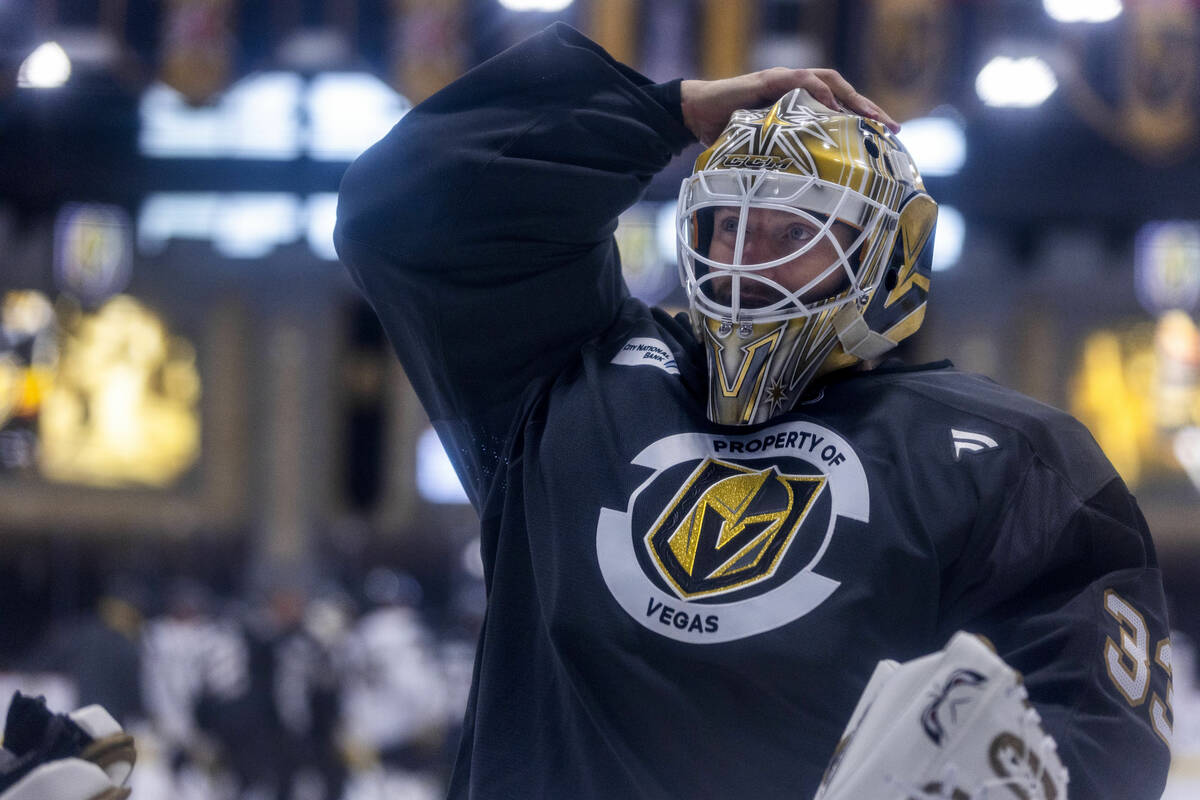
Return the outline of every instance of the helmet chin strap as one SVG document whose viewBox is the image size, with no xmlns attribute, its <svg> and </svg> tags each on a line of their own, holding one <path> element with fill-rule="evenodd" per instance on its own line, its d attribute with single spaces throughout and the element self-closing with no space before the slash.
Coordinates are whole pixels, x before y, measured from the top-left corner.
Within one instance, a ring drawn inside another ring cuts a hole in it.
<svg viewBox="0 0 1200 800">
<path fill-rule="evenodd" d="M 846 303 L 834 316 L 832 321 L 838 338 L 845 352 L 866 361 L 876 359 L 896 346 L 896 343 L 884 336 L 870 329 L 855 303 Z"/>
</svg>

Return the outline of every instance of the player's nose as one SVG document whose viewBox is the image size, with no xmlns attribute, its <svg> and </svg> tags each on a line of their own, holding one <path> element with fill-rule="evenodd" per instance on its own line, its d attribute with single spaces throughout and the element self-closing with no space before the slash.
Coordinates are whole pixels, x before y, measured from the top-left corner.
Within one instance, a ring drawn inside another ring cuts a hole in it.
<svg viewBox="0 0 1200 800">
<path fill-rule="evenodd" d="M 784 254 L 784 244 L 778 234 L 766 226 L 758 225 L 748 226 L 743 244 L 743 263 L 754 264 L 769 262 Z"/>
</svg>

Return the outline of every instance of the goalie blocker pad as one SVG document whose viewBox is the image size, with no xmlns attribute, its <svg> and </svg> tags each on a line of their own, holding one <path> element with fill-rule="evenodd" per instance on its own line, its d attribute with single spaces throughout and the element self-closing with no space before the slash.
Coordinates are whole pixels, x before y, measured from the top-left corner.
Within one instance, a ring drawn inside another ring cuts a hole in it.
<svg viewBox="0 0 1200 800">
<path fill-rule="evenodd" d="M 1005 664 L 979 637 L 959 631 L 944 650 L 901 664 L 887 659 L 878 664 L 855 709 L 813 800 L 922 800 L 929 798 L 976 800 L 991 796 L 1011 796 L 1037 800 L 1066 800 L 1068 776 L 1051 737 L 1044 733 L 1039 715 L 1029 702 L 1019 674 Z"/>
</svg>

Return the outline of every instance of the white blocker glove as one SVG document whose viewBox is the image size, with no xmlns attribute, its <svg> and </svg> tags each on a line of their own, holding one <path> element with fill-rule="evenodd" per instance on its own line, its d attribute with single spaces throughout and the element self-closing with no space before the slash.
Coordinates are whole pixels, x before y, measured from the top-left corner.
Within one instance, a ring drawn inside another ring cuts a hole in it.
<svg viewBox="0 0 1200 800">
<path fill-rule="evenodd" d="M 136 757 L 135 741 L 102 706 L 92 705 L 68 714 L 57 714 L 48 709 L 43 698 L 32 698 L 17 692 L 10 703 L 4 726 L 3 745 L 0 749 L 0 800 L 126 800 L 132 791 L 127 785 Z"/>
<path fill-rule="evenodd" d="M 900 664 L 889 659 L 878 663 L 847 725 L 814 800 L 1029 800 L 1066 800 L 1068 776 L 1052 738 L 1043 731 L 1038 713 L 1031 705 L 1019 674 L 1002 661 L 981 638 L 959 631 L 944 650 Z"/>
</svg>

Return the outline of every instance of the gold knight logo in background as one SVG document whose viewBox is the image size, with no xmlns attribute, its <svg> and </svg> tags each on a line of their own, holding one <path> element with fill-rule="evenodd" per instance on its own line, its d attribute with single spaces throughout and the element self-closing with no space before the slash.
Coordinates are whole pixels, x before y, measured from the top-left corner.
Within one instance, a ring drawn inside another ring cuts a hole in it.
<svg viewBox="0 0 1200 800">
<path fill-rule="evenodd" d="M 954 8 L 945 0 L 872 0 L 868 3 L 863 45 L 860 50 L 864 55 L 864 91 L 899 120 L 910 119 L 928 113 L 943 95 L 950 56 L 948 48 L 955 39 L 950 28 Z"/>
<path fill-rule="evenodd" d="M 1195 149 L 1200 113 L 1197 74 L 1200 63 L 1200 11 L 1191 0 L 1156 0 L 1128 5 L 1117 26 L 1083 26 L 1066 40 L 1067 50 L 1071 55 L 1065 75 L 1068 95 L 1078 114 L 1094 129 L 1123 146 L 1136 157 L 1150 163 L 1177 163 Z M 1089 78 L 1101 83 L 1115 76 L 1115 96 L 1089 83 Z M 1099 60 L 1104 66 L 1088 76 L 1084 66 Z"/>
<path fill-rule="evenodd" d="M 781 474 L 775 466 L 762 470 L 754 470 L 708 457 L 695 469 L 645 538 L 646 545 L 663 578 L 682 599 L 730 591 L 771 577 L 808 512 L 826 482 L 826 477 Z"/>
</svg>

